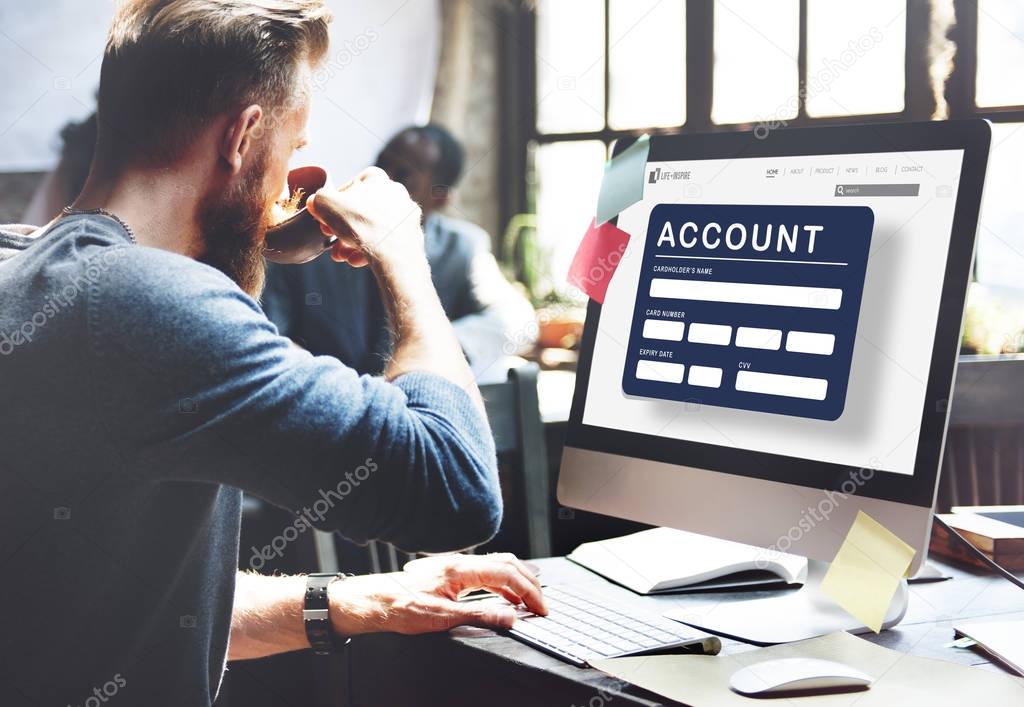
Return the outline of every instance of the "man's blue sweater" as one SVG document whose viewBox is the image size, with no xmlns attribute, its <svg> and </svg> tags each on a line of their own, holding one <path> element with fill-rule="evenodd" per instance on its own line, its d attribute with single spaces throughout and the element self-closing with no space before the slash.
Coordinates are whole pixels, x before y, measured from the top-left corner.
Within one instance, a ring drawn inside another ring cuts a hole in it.
<svg viewBox="0 0 1024 707">
<path fill-rule="evenodd" d="M 65 217 L 20 254 L 0 264 L 0 555 L 4 569 L 0 605 L 0 704 L 83 704 L 98 690 L 117 688 L 119 702 L 141 705 L 209 705 L 215 697 L 226 657 L 238 550 L 242 490 L 296 512 L 296 523 L 282 537 L 296 538 L 312 526 L 339 531 L 353 540 L 384 539 L 408 550 L 443 551 L 483 542 L 494 534 L 502 516 L 494 448 L 486 422 L 463 389 L 430 373 L 410 373 L 392 381 L 360 376 L 331 357 L 315 357 L 290 345 L 264 316 L 256 303 L 219 271 L 183 256 L 134 244 L 119 222 L 99 214 Z"/>
</svg>

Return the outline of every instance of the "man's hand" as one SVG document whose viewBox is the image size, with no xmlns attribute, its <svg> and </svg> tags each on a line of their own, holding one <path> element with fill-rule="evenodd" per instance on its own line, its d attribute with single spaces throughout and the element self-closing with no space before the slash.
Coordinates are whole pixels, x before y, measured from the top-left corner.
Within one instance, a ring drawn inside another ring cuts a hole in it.
<svg viewBox="0 0 1024 707">
<path fill-rule="evenodd" d="M 346 262 L 356 267 L 377 263 L 394 266 L 396 259 L 408 259 L 414 261 L 425 261 L 423 233 L 421 227 L 421 209 L 409 196 L 404 186 L 389 179 L 384 170 L 371 166 L 337 190 L 322 189 L 307 200 L 307 209 L 320 223 L 326 235 L 336 235 L 338 239 L 332 250 L 332 258 L 339 262 Z"/>
<path fill-rule="evenodd" d="M 419 559 L 407 564 L 402 572 L 354 577 L 331 584 L 329 591 L 333 627 L 339 634 L 347 636 L 380 631 L 415 634 L 446 630 L 459 625 L 470 625 L 494 628 L 510 628 L 517 615 L 513 607 L 486 601 L 458 602 L 458 596 L 477 589 L 486 589 L 498 594 L 514 605 L 522 604 L 533 613 L 546 614 L 539 581 L 523 563 L 510 554 L 492 554 L 483 556 L 451 555 Z"/>
</svg>

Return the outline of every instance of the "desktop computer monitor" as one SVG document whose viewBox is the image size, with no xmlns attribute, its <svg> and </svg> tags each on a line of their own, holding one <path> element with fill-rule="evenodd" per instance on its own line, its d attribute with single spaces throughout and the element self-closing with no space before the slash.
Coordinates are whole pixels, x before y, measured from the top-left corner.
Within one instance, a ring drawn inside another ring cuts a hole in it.
<svg viewBox="0 0 1024 707">
<path fill-rule="evenodd" d="M 832 560 L 860 509 L 915 548 L 914 572 L 926 555 L 990 141 L 989 124 L 979 121 L 884 124 L 700 135 L 658 135 L 651 138 L 641 200 L 619 213 L 616 225 L 631 236 L 601 304 L 589 302 L 566 444 L 558 482 L 558 499 L 565 506 L 704 534 L 826 561 Z"/>
</svg>

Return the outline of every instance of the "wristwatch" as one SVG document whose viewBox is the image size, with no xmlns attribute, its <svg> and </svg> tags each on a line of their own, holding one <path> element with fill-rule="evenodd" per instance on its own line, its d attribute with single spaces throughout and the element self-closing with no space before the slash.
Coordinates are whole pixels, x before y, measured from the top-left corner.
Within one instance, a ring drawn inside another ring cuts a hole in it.
<svg viewBox="0 0 1024 707">
<path fill-rule="evenodd" d="M 305 632 L 315 654 L 320 655 L 329 655 L 340 651 L 350 642 L 351 638 L 345 637 L 343 641 L 332 629 L 329 613 L 328 586 L 335 581 L 347 578 L 353 575 L 341 573 L 316 573 L 307 575 L 303 614 Z"/>
</svg>

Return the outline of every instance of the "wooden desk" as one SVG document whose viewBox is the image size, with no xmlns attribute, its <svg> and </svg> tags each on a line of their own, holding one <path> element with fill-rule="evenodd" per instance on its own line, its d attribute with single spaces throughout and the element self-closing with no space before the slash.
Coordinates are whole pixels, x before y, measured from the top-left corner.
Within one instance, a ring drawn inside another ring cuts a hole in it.
<svg viewBox="0 0 1024 707">
<path fill-rule="evenodd" d="M 591 705 L 674 705 L 679 704 L 631 686 L 620 687 L 617 681 L 596 670 L 576 668 L 507 637 L 476 629 L 458 629 L 452 633 L 412 637 L 381 635 L 364 637 L 352 642 L 352 692 L 355 705 L 502 707 L 508 705 L 579 707 Z M 952 640 L 954 620 L 979 617 L 1024 618 L 1024 593 L 1004 580 L 933 562 L 954 579 L 936 583 L 912 585 L 908 615 L 896 629 L 867 637 L 870 641 L 901 652 L 994 670 L 1003 670 L 975 651 L 943 647 Z M 650 597 L 642 597 L 614 585 L 560 557 L 537 561 L 544 583 L 579 582 L 614 599 L 621 606 L 656 611 L 720 601 L 728 597 L 756 598 L 766 592 L 712 593 Z M 725 638 L 722 653 L 739 653 L 756 647 Z"/>
</svg>

